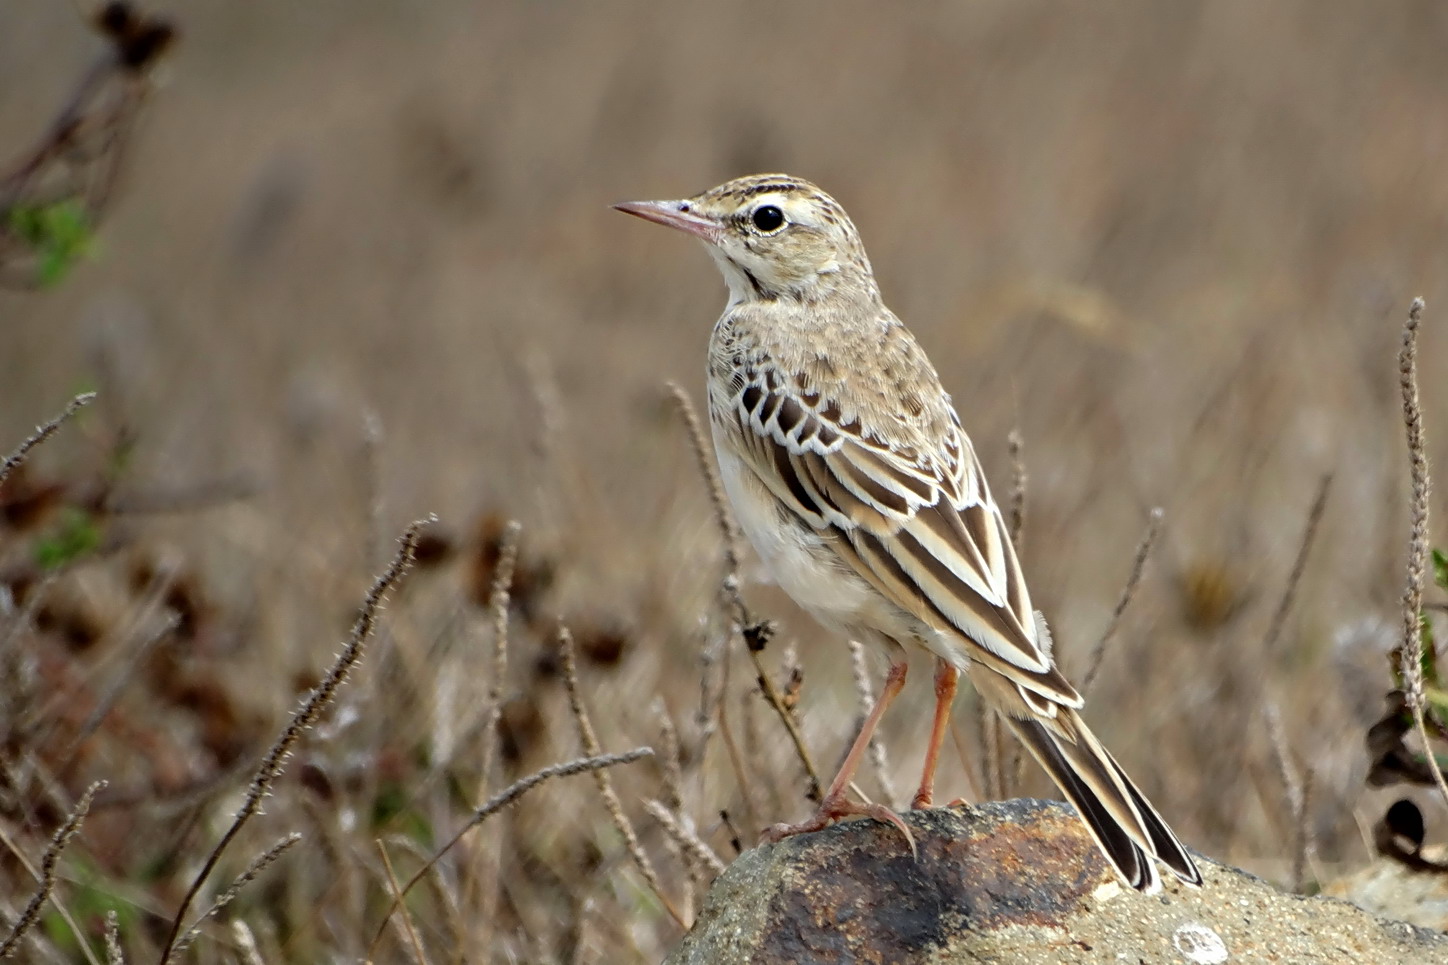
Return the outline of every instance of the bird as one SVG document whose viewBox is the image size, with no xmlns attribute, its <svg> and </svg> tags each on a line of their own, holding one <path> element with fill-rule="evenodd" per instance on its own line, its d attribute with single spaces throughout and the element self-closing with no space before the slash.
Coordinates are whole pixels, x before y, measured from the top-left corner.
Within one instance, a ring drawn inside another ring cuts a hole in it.
<svg viewBox="0 0 1448 965">
<path fill-rule="evenodd" d="M 1075 807 L 1094 841 L 1124 883 L 1148 894 L 1161 888 L 1158 862 L 1188 886 L 1201 886 L 1203 876 L 1186 848 L 1081 718 L 1083 698 L 1055 665 L 1045 621 L 1034 610 L 1012 539 L 952 400 L 918 340 L 885 305 L 857 228 L 839 203 L 810 181 L 781 173 L 740 177 L 686 199 L 622 202 L 615 209 L 700 238 L 724 276 L 729 299 L 711 334 L 707 362 L 708 413 L 721 480 L 739 524 L 775 582 L 826 629 L 882 647 L 890 663 L 881 692 L 814 814 L 800 823 L 773 825 L 763 836 L 766 843 L 823 828 L 840 819 L 861 814 L 891 823 L 914 841 L 900 816 L 882 804 L 851 800 L 849 785 L 880 719 L 905 686 L 910 645 L 934 655 L 935 712 L 913 810 L 932 807 L 939 754 L 961 673 L 1002 718 Z"/>
</svg>

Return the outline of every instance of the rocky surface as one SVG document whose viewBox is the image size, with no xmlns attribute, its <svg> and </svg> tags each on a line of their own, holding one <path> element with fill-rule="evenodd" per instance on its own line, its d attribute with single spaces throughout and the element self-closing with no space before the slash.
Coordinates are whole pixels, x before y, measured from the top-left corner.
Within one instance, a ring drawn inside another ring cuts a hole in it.
<svg viewBox="0 0 1448 965">
<path fill-rule="evenodd" d="M 1246 962 L 1314 963 L 1448 963 L 1448 936 L 1375 916 L 1342 901 L 1287 895 L 1253 876 L 1206 859 L 1200 859 L 1207 886 L 1197 891 L 1172 882 L 1159 895 L 1141 895 L 1119 885 L 1069 806 L 1053 802 L 1018 800 L 975 807 L 959 807 L 907 814 L 919 847 L 918 861 L 895 829 L 870 821 L 856 821 L 745 853 L 715 882 L 696 925 L 664 965 L 810 965 L 814 963 L 932 963 L 1185 963 L 1193 965 Z"/>
</svg>

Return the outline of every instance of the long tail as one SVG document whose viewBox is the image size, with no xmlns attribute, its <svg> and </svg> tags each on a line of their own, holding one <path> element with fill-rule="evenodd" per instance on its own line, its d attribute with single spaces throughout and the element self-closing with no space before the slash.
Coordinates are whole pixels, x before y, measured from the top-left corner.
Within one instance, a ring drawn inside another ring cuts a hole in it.
<svg viewBox="0 0 1448 965">
<path fill-rule="evenodd" d="M 1126 882 L 1135 889 L 1149 893 L 1159 890 L 1160 879 L 1153 859 L 1159 860 L 1178 878 L 1190 886 L 1202 886 L 1202 877 L 1195 863 L 1166 823 L 1073 710 L 1061 707 L 1056 721 L 1062 733 L 1038 721 L 1004 715 L 1015 733 L 1077 809 L 1097 845 Z"/>
</svg>

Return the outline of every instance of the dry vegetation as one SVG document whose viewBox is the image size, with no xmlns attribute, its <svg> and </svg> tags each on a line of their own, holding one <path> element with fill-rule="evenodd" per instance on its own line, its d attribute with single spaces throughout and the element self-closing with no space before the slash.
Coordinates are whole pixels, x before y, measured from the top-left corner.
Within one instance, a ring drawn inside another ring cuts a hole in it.
<svg viewBox="0 0 1448 965">
<path fill-rule="evenodd" d="M 768 823 L 804 815 L 811 786 L 798 747 L 827 775 L 844 749 L 874 665 L 810 625 L 741 558 L 737 584 L 668 379 L 695 393 L 721 285 L 701 253 L 608 212 L 612 200 L 684 194 L 748 170 L 785 169 L 819 180 L 855 214 L 890 302 L 926 342 L 1005 500 L 1024 478 L 1022 555 L 1069 674 L 1093 678 L 1090 721 L 1192 846 L 1286 884 L 1310 889 L 1391 849 L 1415 860 L 1413 814 L 1443 841 L 1448 813 L 1430 788 L 1406 704 L 1385 705 L 1401 623 L 1406 532 L 1426 549 L 1428 492 L 1411 483 L 1393 362 L 1409 295 L 1448 306 L 1441 242 L 1448 211 L 1448 12 L 1438 3 L 1121 3 L 1093 9 L 1002 0 L 886 14 L 880 4 L 568 4 L 265 2 L 182 4 L 179 31 L 93 237 L 53 287 L 0 289 L 0 453 L 84 389 L 99 394 L 0 485 L 0 942 L 50 877 L 19 960 L 157 962 L 172 937 L 188 936 L 182 961 L 654 962 L 678 939 L 711 878 Z M 0 176 L 43 136 L 105 45 L 66 3 L 0 6 Z M 963 698 L 939 797 L 1047 791 Z M 914 779 L 931 700 L 922 661 L 861 789 L 886 800 Z M 1445 465 L 1444 391 L 1425 374 L 1427 459 Z M 1448 345 L 1429 310 L 1417 368 L 1444 372 Z M 427 511 L 440 516 L 399 553 L 393 536 Z M 763 649 L 737 628 L 778 621 Z"/>
</svg>

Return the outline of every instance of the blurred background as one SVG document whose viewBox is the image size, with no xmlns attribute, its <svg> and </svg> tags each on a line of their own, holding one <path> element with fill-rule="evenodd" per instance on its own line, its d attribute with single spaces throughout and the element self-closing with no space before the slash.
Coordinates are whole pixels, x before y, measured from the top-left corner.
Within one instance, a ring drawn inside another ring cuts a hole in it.
<svg viewBox="0 0 1448 965">
<path fill-rule="evenodd" d="M 101 808 L 79 847 L 89 881 L 136 912 L 129 940 L 144 949 L 286 714 L 331 658 L 365 589 L 406 521 L 436 511 L 436 557 L 389 611 L 389 629 L 353 684 L 349 737 L 303 753 L 329 779 L 309 821 L 381 823 L 331 854 L 304 843 L 241 910 L 278 960 L 304 961 L 371 937 L 386 892 L 370 837 L 413 832 L 430 851 L 488 788 L 579 751 L 558 677 L 551 622 L 560 615 L 591 648 L 580 672 L 607 749 L 658 742 L 658 698 L 680 728 L 688 777 L 681 809 L 727 862 L 732 834 L 808 813 L 804 782 L 741 653 L 716 605 L 723 547 L 666 381 L 702 400 L 704 349 L 725 288 L 699 246 L 609 211 L 615 200 L 683 197 L 745 172 L 784 171 L 814 180 L 840 200 L 861 229 L 887 301 L 930 351 L 1003 501 L 1012 487 L 1007 434 L 1019 431 L 1027 480 L 1023 562 L 1068 674 L 1079 680 L 1119 598 L 1153 506 L 1165 517 L 1142 583 L 1108 646 L 1087 718 L 1189 844 L 1286 884 L 1295 821 L 1282 772 L 1310 778 L 1311 876 L 1324 883 L 1372 862 L 1371 828 L 1405 788 L 1367 789 L 1366 729 L 1384 713 L 1407 533 L 1407 480 L 1395 357 L 1409 300 L 1427 297 L 1422 363 L 1430 459 L 1448 465 L 1442 386 L 1448 212 L 1448 9 L 1438 3 L 920 3 L 606 3 L 199 0 L 166 10 L 180 33 L 141 119 L 113 201 L 86 257 L 44 291 L 0 290 L 0 451 L 87 387 L 103 394 L 80 420 L 37 453 L 10 500 L 59 486 L 58 503 L 85 503 L 97 546 L 61 568 L 36 631 L 39 720 L 106 688 L 136 657 L 157 568 L 184 576 L 197 626 L 167 629 L 88 742 L 35 779 L 60 801 L 102 776 L 132 804 Z M 587 779 L 551 786 L 491 826 L 503 875 L 468 960 L 654 961 L 681 933 L 643 889 Z M 0 165 L 23 157 L 104 47 L 77 4 L 0 2 Z M 780 674 L 802 667 L 797 709 L 822 770 L 832 771 L 859 717 L 848 650 L 793 609 L 745 557 L 746 599 L 782 627 L 765 658 Z M 440 741 L 465 761 L 491 684 L 486 588 L 505 518 L 522 522 L 521 557 L 536 579 L 514 616 L 500 774 L 437 780 Z M 723 696 L 761 780 L 750 803 L 718 742 L 699 744 L 701 653 L 734 666 Z M 908 799 L 931 708 L 924 660 L 886 729 L 892 784 Z M 965 697 L 939 798 L 978 794 L 973 698 Z M 52 511 L 0 529 L 0 559 L 18 573 L 60 524 Z M 1274 643 L 1267 641 L 1324 476 L 1332 482 L 1291 608 Z M 659 769 L 634 764 L 619 793 L 665 865 L 669 854 L 639 807 Z M 42 842 L 64 811 L 35 813 L 12 785 L 4 819 Z M 165 855 L 147 853 L 133 835 L 149 818 L 135 801 L 167 801 Z M 161 652 L 192 689 L 177 698 L 151 667 Z M 339 900 L 333 867 L 360 868 L 358 893 Z M 281 802 L 315 792 L 301 767 L 285 778 Z M 1432 837 L 1445 834 L 1442 803 L 1418 793 Z M 406 805 L 376 803 L 389 773 Z M 257 849 L 293 825 L 271 816 Z M 142 760 L 135 734 L 166 735 Z M 1278 708 L 1282 741 L 1271 743 L 1266 708 Z M 102 743 L 122 711 L 131 730 Z M 1022 790 L 1049 793 L 1032 767 Z"/>
</svg>

